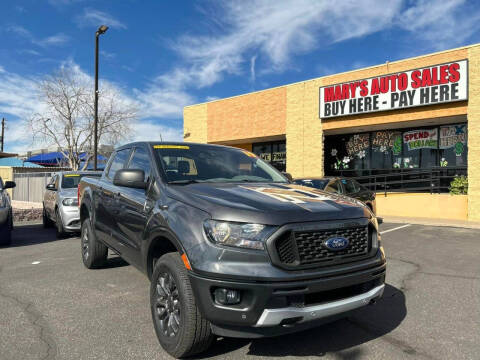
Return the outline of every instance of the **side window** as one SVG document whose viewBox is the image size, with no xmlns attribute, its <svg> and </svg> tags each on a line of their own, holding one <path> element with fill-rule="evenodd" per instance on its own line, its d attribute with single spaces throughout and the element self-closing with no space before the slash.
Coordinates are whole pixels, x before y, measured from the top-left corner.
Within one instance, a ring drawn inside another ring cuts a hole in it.
<svg viewBox="0 0 480 360">
<path fill-rule="evenodd" d="M 106 176 L 111 180 L 113 180 L 115 173 L 119 170 L 123 168 L 128 158 L 130 153 L 130 149 L 124 149 L 117 152 L 116 152 L 115 156 L 112 161 L 107 174 Z"/>
<path fill-rule="evenodd" d="M 343 192 L 341 185 L 338 181 L 333 181 L 324 189 L 327 191 L 332 192 L 340 194 L 344 193 Z"/>
<path fill-rule="evenodd" d="M 151 171 L 151 166 L 149 156 L 145 148 L 141 147 L 137 147 L 132 157 L 128 166 L 129 169 L 139 169 L 144 171 L 145 175 L 145 180 L 148 181 Z"/>
<path fill-rule="evenodd" d="M 342 183 L 343 181 L 347 193 L 349 194 L 358 192 L 360 189 L 355 182 L 356 181 L 350 180 L 342 180 Z"/>
</svg>

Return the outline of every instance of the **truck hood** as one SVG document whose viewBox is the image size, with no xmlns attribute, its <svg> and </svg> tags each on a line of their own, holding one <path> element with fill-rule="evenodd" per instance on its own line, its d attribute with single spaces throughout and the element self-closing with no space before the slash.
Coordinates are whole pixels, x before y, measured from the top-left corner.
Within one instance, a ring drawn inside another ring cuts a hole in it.
<svg viewBox="0 0 480 360">
<path fill-rule="evenodd" d="M 228 221 L 248 222 L 275 225 L 281 225 L 287 223 L 313 221 L 354 219 L 364 217 L 371 217 L 370 211 L 360 202 L 354 199 L 339 195 L 326 192 L 308 187 L 292 184 L 259 183 L 251 184 L 227 183 L 223 184 L 215 183 L 199 183 L 186 185 L 168 185 L 168 196 L 208 212 L 213 219 Z"/>
</svg>

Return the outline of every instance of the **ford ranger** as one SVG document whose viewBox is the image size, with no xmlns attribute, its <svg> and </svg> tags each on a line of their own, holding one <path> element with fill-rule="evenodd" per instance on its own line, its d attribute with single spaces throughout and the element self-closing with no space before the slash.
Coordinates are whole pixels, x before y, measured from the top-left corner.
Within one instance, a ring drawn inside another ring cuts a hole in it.
<svg viewBox="0 0 480 360">
<path fill-rule="evenodd" d="M 301 330 L 345 316 L 352 310 L 374 302 L 383 294 L 386 268 L 385 254 L 381 245 L 376 217 L 367 206 L 355 199 L 294 184 L 266 162 L 245 150 L 225 146 L 189 143 L 139 142 L 121 146 L 111 156 L 101 178 L 82 178 L 78 188 L 81 228 L 81 252 L 84 265 L 88 268 L 100 267 L 105 263 L 109 248 L 150 278 L 150 304 L 154 328 L 160 344 L 172 356 L 180 358 L 201 352 L 208 348 L 215 336 L 253 338 L 278 335 Z"/>
</svg>

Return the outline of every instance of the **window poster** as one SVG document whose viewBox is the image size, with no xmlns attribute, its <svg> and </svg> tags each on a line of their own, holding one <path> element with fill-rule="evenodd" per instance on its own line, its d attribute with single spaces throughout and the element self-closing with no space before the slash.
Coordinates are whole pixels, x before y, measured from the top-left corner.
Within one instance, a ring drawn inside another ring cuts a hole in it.
<svg viewBox="0 0 480 360">
<path fill-rule="evenodd" d="M 452 148 L 456 156 L 462 156 L 466 148 L 467 138 L 466 124 L 462 124 L 458 125 L 454 125 L 444 126 L 440 127 L 440 140 L 439 149 L 448 149 Z"/>
<path fill-rule="evenodd" d="M 348 155 L 353 156 L 357 155 L 360 159 L 361 158 L 365 157 L 365 152 L 369 147 L 370 146 L 369 141 L 369 136 L 368 132 L 363 134 L 358 134 L 351 136 L 349 140 L 346 145 L 346 147 Z"/>
<path fill-rule="evenodd" d="M 403 138 L 404 144 L 406 144 L 409 151 L 420 149 L 424 149 L 428 148 L 433 149 L 438 149 L 438 135 L 437 128 L 432 129 L 424 130 L 426 129 L 410 131 L 403 133 Z"/>
<path fill-rule="evenodd" d="M 378 131 L 374 133 L 372 140 L 372 145 L 376 150 L 384 153 L 390 150 L 392 151 L 393 155 L 397 156 L 401 154 L 402 148 L 402 137 L 400 132 L 390 131 Z"/>
</svg>

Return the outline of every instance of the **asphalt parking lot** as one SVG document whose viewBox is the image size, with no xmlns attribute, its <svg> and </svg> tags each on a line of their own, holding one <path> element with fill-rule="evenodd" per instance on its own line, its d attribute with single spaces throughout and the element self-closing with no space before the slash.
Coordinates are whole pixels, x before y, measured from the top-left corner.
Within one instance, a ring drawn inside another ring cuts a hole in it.
<svg viewBox="0 0 480 360">
<path fill-rule="evenodd" d="M 312 330 L 276 338 L 250 340 L 222 338 L 206 353 L 199 357 L 219 359 L 268 358 L 382 359 L 479 359 L 480 349 L 480 230 L 393 224 L 382 224 L 381 229 L 388 259 L 387 287 L 384 296 L 376 305 L 363 308 L 350 317 Z M 147 278 L 120 259 L 112 256 L 104 269 L 86 270 L 81 262 L 79 238 L 73 237 L 56 241 L 54 231 L 37 225 L 16 227 L 11 248 L 0 248 L 0 359 L 162 359 L 170 357 L 159 347 L 151 322 L 148 296 L 149 286 Z"/>
</svg>

